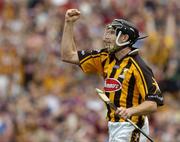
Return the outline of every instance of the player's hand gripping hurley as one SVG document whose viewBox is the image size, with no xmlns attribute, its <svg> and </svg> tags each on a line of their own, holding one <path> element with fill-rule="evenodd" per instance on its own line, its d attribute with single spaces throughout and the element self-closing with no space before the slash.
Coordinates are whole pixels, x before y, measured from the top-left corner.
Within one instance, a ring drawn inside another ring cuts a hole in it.
<svg viewBox="0 0 180 142">
<path fill-rule="evenodd" d="M 112 108 L 112 109 L 117 110 L 117 108 L 114 103 L 112 103 L 109 99 L 104 93 L 103 91 L 97 88 L 96 87 L 96 91 L 100 98 L 108 105 Z M 141 129 L 133 122 L 128 118 L 125 120 L 128 121 L 130 123 L 137 129 L 148 139 L 152 142 L 155 142 L 151 139 L 153 138 L 151 138 Z"/>
</svg>

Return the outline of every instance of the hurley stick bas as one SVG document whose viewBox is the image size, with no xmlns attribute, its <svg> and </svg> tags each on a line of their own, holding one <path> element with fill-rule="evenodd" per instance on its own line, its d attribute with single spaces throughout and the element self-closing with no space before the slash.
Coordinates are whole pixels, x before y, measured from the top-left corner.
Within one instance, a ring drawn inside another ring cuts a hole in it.
<svg viewBox="0 0 180 142">
<path fill-rule="evenodd" d="M 97 88 L 96 87 L 96 91 L 99 96 L 101 99 L 102 100 L 113 109 L 116 110 L 117 110 L 117 108 L 114 103 L 112 103 L 109 99 L 104 93 L 103 91 Z M 152 142 L 155 142 L 151 139 L 153 138 L 151 138 L 141 129 L 133 122 L 128 118 L 125 120 L 128 121 L 130 123 L 139 131 L 148 139 Z"/>
</svg>

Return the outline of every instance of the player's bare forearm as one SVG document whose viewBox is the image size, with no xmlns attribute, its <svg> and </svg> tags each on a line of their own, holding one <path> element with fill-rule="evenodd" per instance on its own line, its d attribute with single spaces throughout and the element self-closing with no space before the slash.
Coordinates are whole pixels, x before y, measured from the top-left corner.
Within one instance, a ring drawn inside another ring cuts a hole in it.
<svg viewBox="0 0 180 142">
<path fill-rule="evenodd" d="M 156 102 L 152 101 L 144 101 L 144 102 L 137 106 L 132 108 L 133 110 L 132 115 L 147 115 L 151 113 L 156 111 L 157 110 L 157 106 Z"/>
<path fill-rule="evenodd" d="M 63 34 L 61 45 L 60 51 L 61 53 L 61 59 L 64 61 L 76 63 L 78 63 L 78 58 L 76 54 L 77 54 L 76 47 L 75 42 L 74 44 L 73 33 L 73 24 L 75 23 L 69 23 L 65 22 Z"/>
<path fill-rule="evenodd" d="M 79 19 L 80 15 L 79 11 L 76 9 L 70 9 L 68 10 L 67 11 L 65 17 L 65 21 L 63 34 L 61 44 L 60 51 L 61 55 L 61 59 L 64 61 L 71 63 L 77 64 L 79 63 L 76 47 L 74 40 L 73 28 L 74 26 L 75 21 L 77 21 Z"/>
<path fill-rule="evenodd" d="M 116 114 L 118 114 L 122 117 L 124 118 L 128 118 L 132 116 L 147 115 L 151 113 L 156 111 L 157 110 L 157 106 L 156 102 L 150 101 L 144 101 L 144 102 L 137 106 L 136 107 L 126 108 L 121 107 L 117 109 Z"/>
</svg>

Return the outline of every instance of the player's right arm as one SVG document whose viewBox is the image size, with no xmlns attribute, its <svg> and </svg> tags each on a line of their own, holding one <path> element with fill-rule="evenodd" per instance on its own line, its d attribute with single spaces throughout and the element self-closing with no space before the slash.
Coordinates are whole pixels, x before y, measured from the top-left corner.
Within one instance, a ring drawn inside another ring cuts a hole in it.
<svg viewBox="0 0 180 142">
<path fill-rule="evenodd" d="M 63 32 L 61 44 L 60 50 L 61 56 L 62 61 L 63 61 L 75 64 L 79 64 L 79 60 L 76 47 L 74 40 L 73 30 L 74 24 L 80 17 L 80 11 L 79 11 L 76 9 L 68 9 L 65 15 L 64 31 Z"/>
</svg>

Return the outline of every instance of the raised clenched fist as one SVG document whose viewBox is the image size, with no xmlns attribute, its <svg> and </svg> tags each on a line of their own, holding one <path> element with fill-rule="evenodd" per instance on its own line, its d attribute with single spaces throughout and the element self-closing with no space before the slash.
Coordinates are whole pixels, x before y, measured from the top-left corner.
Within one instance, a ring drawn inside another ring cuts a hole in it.
<svg viewBox="0 0 180 142">
<path fill-rule="evenodd" d="M 80 18 L 80 11 L 76 9 L 69 9 L 66 11 L 65 20 L 67 22 L 72 22 L 72 23 L 76 21 Z"/>
</svg>

